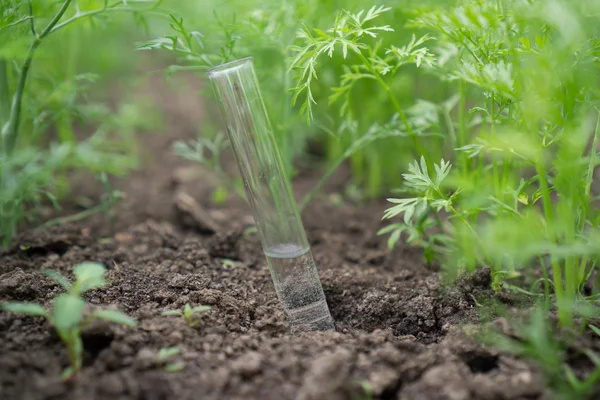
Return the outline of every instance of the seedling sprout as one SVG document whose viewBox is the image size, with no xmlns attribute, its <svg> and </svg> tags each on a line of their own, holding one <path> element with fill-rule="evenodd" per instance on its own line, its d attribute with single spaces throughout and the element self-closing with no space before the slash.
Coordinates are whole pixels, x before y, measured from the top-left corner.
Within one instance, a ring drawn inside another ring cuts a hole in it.
<svg viewBox="0 0 600 400">
<path fill-rule="evenodd" d="M 42 271 L 64 288 L 66 292 L 56 297 L 51 311 L 47 311 L 42 305 L 29 303 L 15 302 L 9 302 L 2 305 L 4 311 L 45 318 L 55 330 L 67 349 L 70 363 L 69 367 L 63 372 L 62 377 L 68 379 L 77 373 L 81 368 L 82 363 L 83 345 L 81 334 L 83 329 L 96 319 L 100 319 L 127 326 L 136 327 L 136 322 L 128 316 L 118 310 L 106 309 L 96 310 L 86 315 L 85 311 L 87 304 L 82 295 L 87 291 L 105 286 L 107 283 L 104 277 L 105 269 L 103 265 L 95 263 L 82 263 L 74 267 L 75 282 L 71 284 L 65 277 L 55 271 L 47 270 Z"/>
<path fill-rule="evenodd" d="M 185 321 L 188 327 L 193 327 L 197 326 L 200 322 L 199 314 L 204 313 L 212 309 L 212 307 L 208 306 L 201 306 L 191 307 L 189 303 L 184 306 L 183 310 L 168 310 L 161 313 L 161 315 L 166 316 L 177 316 L 182 317 Z"/>
<path fill-rule="evenodd" d="M 181 350 L 177 347 L 172 347 L 168 348 L 164 348 L 160 349 L 157 355 L 156 360 L 157 364 L 161 367 L 168 372 L 177 372 L 183 370 L 185 367 L 185 363 L 181 362 L 170 362 L 173 358 L 181 354 Z"/>
</svg>

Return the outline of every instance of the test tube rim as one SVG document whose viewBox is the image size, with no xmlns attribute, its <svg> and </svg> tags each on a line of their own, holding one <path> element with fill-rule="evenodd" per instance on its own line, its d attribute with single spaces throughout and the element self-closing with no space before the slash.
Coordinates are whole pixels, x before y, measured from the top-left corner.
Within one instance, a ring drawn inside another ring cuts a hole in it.
<svg viewBox="0 0 600 400">
<path fill-rule="evenodd" d="M 206 72 L 209 77 L 213 77 L 222 73 L 226 73 L 253 63 L 253 57 L 249 56 L 251 57 L 247 57 L 227 62 L 216 66 L 211 68 Z"/>
</svg>

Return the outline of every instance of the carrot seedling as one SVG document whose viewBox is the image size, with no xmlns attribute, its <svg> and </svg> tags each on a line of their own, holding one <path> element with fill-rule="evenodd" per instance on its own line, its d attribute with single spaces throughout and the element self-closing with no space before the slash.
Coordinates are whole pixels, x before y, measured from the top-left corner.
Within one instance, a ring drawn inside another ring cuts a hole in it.
<svg viewBox="0 0 600 400">
<path fill-rule="evenodd" d="M 210 306 L 203 306 L 191 307 L 189 303 L 184 306 L 183 310 L 168 310 L 161 313 L 161 315 L 166 316 L 178 316 L 183 318 L 188 326 L 189 327 L 194 327 L 198 325 L 200 321 L 199 317 L 197 317 L 197 314 L 203 313 L 212 309 Z"/>
<path fill-rule="evenodd" d="M 182 370 L 185 368 L 185 364 L 182 362 L 170 362 L 173 358 L 181 354 L 181 350 L 177 347 L 172 347 L 168 348 L 164 348 L 160 349 L 156 357 L 156 361 L 159 366 L 163 367 L 166 372 L 177 372 Z"/>
<path fill-rule="evenodd" d="M 117 310 L 101 309 L 85 315 L 86 301 L 81 295 L 89 290 L 105 286 L 107 283 L 104 277 L 106 268 L 102 265 L 95 263 L 83 263 L 74 267 L 75 280 L 72 284 L 63 276 L 55 271 L 47 270 L 42 271 L 63 287 L 67 292 L 57 296 L 54 300 L 52 311 L 47 311 L 42 305 L 18 302 L 9 302 L 2 305 L 4 311 L 45 318 L 55 330 L 67 349 L 70 363 L 69 367 L 63 372 L 62 377 L 67 380 L 80 370 L 82 365 L 83 344 L 81 336 L 81 331 L 95 319 L 100 319 L 128 326 L 135 327 L 137 323 L 128 316 Z"/>
</svg>

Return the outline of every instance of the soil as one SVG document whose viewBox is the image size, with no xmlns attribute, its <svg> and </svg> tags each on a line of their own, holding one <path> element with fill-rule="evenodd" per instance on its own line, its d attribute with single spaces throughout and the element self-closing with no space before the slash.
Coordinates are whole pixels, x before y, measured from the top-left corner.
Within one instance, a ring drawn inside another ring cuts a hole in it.
<svg viewBox="0 0 600 400">
<path fill-rule="evenodd" d="M 84 330 L 84 366 L 77 378 L 65 383 L 58 378 L 68 362 L 63 345 L 43 319 L 0 313 L 0 399 L 146 399 L 150 400 L 175 399 L 316 399 L 487 400 L 549 398 L 541 372 L 529 363 L 486 347 L 467 336 L 464 327 L 479 322 L 476 299 L 491 296 L 489 271 L 482 270 L 451 288 L 442 287 L 436 266 L 424 264 L 422 252 L 402 244 L 389 252 L 385 238 L 376 236 L 385 202 L 335 204 L 326 197 L 314 201 L 303 218 L 337 332 L 290 334 L 257 237 L 246 230 L 253 222 L 245 202 L 232 197 L 220 205 L 213 205 L 210 198 L 217 182 L 213 175 L 172 155 L 170 147 L 173 140 L 194 138 L 203 118 L 198 85 L 191 79 L 173 91 L 156 78 L 151 91 L 140 94 L 157 98 L 165 111 L 165 131 L 145 135 L 142 141 L 145 161 L 141 170 L 115 184 L 128 195 L 111 219 L 99 214 L 85 220 L 40 231 L 26 230 L 11 249 L 0 253 L 0 301 L 14 300 L 41 303 L 48 307 L 61 288 L 39 271 L 43 268 L 52 268 L 70 277 L 73 265 L 85 261 L 102 262 L 107 268 L 109 285 L 86 294 L 91 307 L 116 307 L 139 321 L 136 329 L 99 321 Z M 182 307 L 186 304 L 212 306 L 195 328 L 189 328 L 181 318 L 160 316 L 163 311 Z M 159 349 L 175 346 L 182 352 L 172 360 L 185 365 L 180 372 L 168 372 L 155 360 Z M 100 189 L 87 176 L 74 177 L 74 193 L 97 199 Z M 316 173 L 306 170 L 295 179 L 294 190 L 300 196 L 315 183 Z M 183 194 L 197 202 L 191 205 L 207 212 L 203 218 L 177 203 Z M 327 192 L 338 193 L 347 177 L 343 170 L 328 184 Z M 66 213 L 74 211 L 67 200 Z"/>
</svg>

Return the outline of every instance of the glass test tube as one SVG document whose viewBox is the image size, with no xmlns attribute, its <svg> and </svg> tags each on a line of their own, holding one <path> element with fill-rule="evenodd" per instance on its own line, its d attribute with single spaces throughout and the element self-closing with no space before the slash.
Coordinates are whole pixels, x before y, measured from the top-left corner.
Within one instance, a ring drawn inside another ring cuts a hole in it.
<svg viewBox="0 0 600 400">
<path fill-rule="evenodd" d="M 241 173 L 247 195 L 278 297 L 283 304 L 289 319 L 292 332 L 323 330 L 334 330 L 333 323 L 292 191 L 274 138 L 253 65 L 253 59 L 249 57 L 221 65 L 211 69 L 207 73 L 217 98 L 230 141 Z"/>
</svg>

